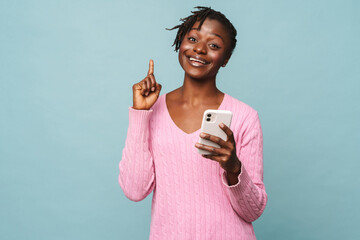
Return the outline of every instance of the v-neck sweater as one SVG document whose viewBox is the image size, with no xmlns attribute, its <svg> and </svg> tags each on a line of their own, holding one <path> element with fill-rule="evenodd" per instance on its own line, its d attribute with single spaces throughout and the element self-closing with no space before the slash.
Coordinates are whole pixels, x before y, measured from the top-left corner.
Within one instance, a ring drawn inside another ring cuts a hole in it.
<svg viewBox="0 0 360 240">
<path fill-rule="evenodd" d="M 218 162 L 202 157 L 197 151 L 195 144 L 199 140 L 200 129 L 190 134 L 184 132 L 174 123 L 168 111 L 166 103 L 166 94 L 159 96 L 157 101 L 150 110 L 135 110 L 129 106 L 129 126 L 121 161 L 119 165 L 119 183 L 127 198 L 133 201 L 139 201 L 143 199 L 153 191 L 150 232 L 150 239 L 179 239 L 183 240 L 210 239 L 222 240 L 237 239 L 256 239 L 252 224 L 263 212 L 267 201 L 267 197 L 263 181 L 263 146 L 262 131 L 257 111 L 246 104 L 226 94 L 219 108 L 221 110 L 229 110 L 233 112 L 232 122 L 230 128 L 233 132 L 236 145 L 236 153 L 242 165 L 237 184 L 229 186 L 226 177 L 226 173 Z"/>
</svg>

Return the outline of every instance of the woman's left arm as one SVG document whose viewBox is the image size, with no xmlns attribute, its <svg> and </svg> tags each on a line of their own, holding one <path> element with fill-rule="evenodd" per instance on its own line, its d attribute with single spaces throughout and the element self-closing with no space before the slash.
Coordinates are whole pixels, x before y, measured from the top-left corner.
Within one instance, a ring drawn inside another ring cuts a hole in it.
<svg viewBox="0 0 360 240">
<path fill-rule="evenodd" d="M 227 142 L 218 137 L 207 134 L 201 134 L 202 138 L 210 140 L 220 145 L 220 149 L 200 144 L 195 146 L 213 153 L 209 155 L 203 155 L 204 157 L 218 162 L 222 168 L 221 176 L 225 191 L 230 201 L 233 208 L 241 218 L 248 222 L 255 221 L 261 215 L 265 208 L 267 201 L 267 196 L 263 182 L 263 142 L 262 131 L 258 115 L 257 113 L 244 125 L 245 129 L 241 137 L 236 138 L 239 142 L 235 143 L 234 133 L 225 125 L 220 126 L 228 136 Z"/>
</svg>

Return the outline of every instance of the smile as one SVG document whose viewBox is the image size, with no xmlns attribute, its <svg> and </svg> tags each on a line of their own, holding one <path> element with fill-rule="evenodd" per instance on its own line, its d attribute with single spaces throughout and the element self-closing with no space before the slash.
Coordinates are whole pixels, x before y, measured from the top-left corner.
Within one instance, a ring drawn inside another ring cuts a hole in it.
<svg viewBox="0 0 360 240">
<path fill-rule="evenodd" d="M 189 61 L 192 64 L 190 65 L 196 66 L 200 66 L 207 65 L 208 63 L 207 61 L 201 58 L 199 58 L 188 56 L 190 57 L 187 57 Z"/>
</svg>

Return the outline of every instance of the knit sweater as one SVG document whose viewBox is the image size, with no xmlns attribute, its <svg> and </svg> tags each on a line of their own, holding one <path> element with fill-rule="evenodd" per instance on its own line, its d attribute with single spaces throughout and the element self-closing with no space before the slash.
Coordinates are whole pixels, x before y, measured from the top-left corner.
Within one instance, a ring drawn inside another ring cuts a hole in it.
<svg viewBox="0 0 360 240">
<path fill-rule="evenodd" d="M 153 191 L 150 232 L 150 239 L 179 239 L 183 240 L 210 239 L 222 240 L 237 239 L 256 239 L 252 224 L 262 213 L 267 201 L 267 196 L 263 182 L 263 161 L 262 157 L 263 143 L 261 126 L 257 112 L 249 106 L 225 93 L 224 99 L 218 109 L 223 110 L 229 110 L 233 112 L 233 119 L 230 127 L 234 134 L 237 155 L 242 164 L 241 171 L 237 184 L 229 186 L 226 177 L 226 172 L 220 166 L 218 162 L 204 158 L 198 153 L 194 145 L 199 139 L 200 129 L 190 134 L 184 132 L 173 122 L 166 106 L 166 95 L 161 95 L 150 110 L 136 110 L 129 107 L 129 125 L 125 145 L 119 167 L 120 171 L 118 181 L 127 198 L 133 201 L 139 201 L 143 199 Z"/>
</svg>

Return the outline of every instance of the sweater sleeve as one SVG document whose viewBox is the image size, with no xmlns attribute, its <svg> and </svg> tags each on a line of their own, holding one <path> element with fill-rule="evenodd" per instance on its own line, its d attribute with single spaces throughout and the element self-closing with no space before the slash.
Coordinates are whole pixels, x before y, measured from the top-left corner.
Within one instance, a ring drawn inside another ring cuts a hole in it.
<svg viewBox="0 0 360 240">
<path fill-rule="evenodd" d="M 133 201 L 141 201 L 154 190 L 155 182 L 154 166 L 149 140 L 150 131 L 149 126 L 150 118 L 152 114 L 152 110 L 136 110 L 130 107 L 129 110 L 129 124 L 125 146 L 122 153 L 122 158 L 119 164 L 119 171 L 120 169 L 118 180 L 123 191 L 127 198 Z"/>
<path fill-rule="evenodd" d="M 241 172 L 238 177 L 238 183 L 234 185 L 229 186 L 227 182 L 225 170 L 222 170 L 222 181 L 227 195 L 233 208 L 241 218 L 248 222 L 255 221 L 261 215 L 265 208 L 267 201 L 267 196 L 263 181 L 263 142 L 262 131 L 258 115 L 257 113 L 250 121 L 242 135 L 237 137 L 236 148 L 237 154 L 242 164 L 241 168 Z"/>
</svg>

